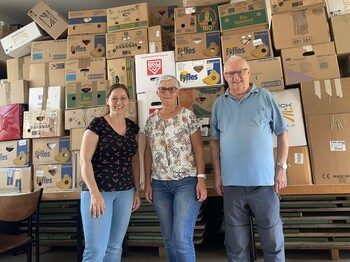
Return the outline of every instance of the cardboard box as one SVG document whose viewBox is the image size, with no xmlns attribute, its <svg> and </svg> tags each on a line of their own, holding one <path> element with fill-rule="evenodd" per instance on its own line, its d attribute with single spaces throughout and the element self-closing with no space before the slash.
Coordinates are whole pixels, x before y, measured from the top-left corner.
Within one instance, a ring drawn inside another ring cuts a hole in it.
<svg viewBox="0 0 350 262">
<path fill-rule="evenodd" d="M 64 96 L 65 92 L 64 90 L 64 86 L 50 86 L 48 87 L 34 87 L 29 89 L 29 111 L 37 111 L 53 109 L 64 109 Z"/>
<path fill-rule="evenodd" d="M 264 58 L 273 57 L 273 49 L 269 30 L 261 30 L 253 31 L 249 30 L 244 32 L 234 33 L 227 35 L 222 36 L 221 39 L 222 50 L 223 60 L 226 61 L 228 57 L 235 55 L 239 56 L 247 60 L 260 59 Z"/>
<path fill-rule="evenodd" d="M 303 146 L 307 145 L 303 114 L 299 88 L 292 88 L 276 92 L 272 92 L 272 93 L 276 100 L 287 124 L 288 128 L 288 143 L 290 147 L 297 146 Z M 277 138 L 278 137 L 274 136 L 274 147 L 277 147 Z"/>
<path fill-rule="evenodd" d="M 162 26 L 158 25 L 155 26 L 149 27 L 148 28 L 148 41 L 149 53 L 153 53 L 166 51 L 173 50 L 172 44 L 172 40 L 169 34 L 164 30 Z"/>
<path fill-rule="evenodd" d="M 270 91 L 279 91 L 284 89 L 284 79 L 282 70 L 281 57 L 274 57 L 270 58 L 255 60 L 250 60 L 249 65 L 251 69 L 251 81 L 258 87 L 264 88 Z"/>
<path fill-rule="evenodd" d="M 99 81 L 78 82 L 72 83 L 67 83 L 66 86 L 65 98 L 66 109 L 103 106 L 106 105 L 106 93 L 109 87 L 109 80 L 101 80 Z"/>
<path fill-rule="evenodd" d="M 84 34 L 99 34 L 107 32 L 107 9 L 96 9 L 92 10 L 68 11 L 68 36 Z"/>
<path fill-rule="evenodd" d="M 10 34 L 15 31 L 16 31 L 16 30 L 15 26 L 13 26 L 9 24 L 4 21 L 0 21 L 0 39 Z"/>
<path fill-rule="evenodd" d="M 70 130 L 70 141 L 71 151 L 80 151 L 82 142 L 83 135 L 85 131 L 85 128 L 74 128 Z"/>
<path fill-rule="evenodd" d="M 198 33 L 202 32 L 217 31 L 219 30 L 219 18 L 218 9 L 217 5 L 207 5 L 203 6 L 180 8 L 175 8 L 175 16 L 176 18 L 174 23 L 175 33 L 176 34 Z"/>
<path fill-rule="evenodd" d="M 350 96 L 350 78 L 336 78 L 338 79 L 333 79 L 303 82 L 301 85 L 301 92 L 304 112 L 305 116 L 317 114 L 330 114 L 345 113 L 350 112 L 350 102 L 349 104 Z"/>
<path fill-rule="evenodd" d="M 290 48 L 282 49 L 281 52 L 283 69 L 284 73 L 285 85 L 297 84 L 305 81 L 336 78 L 340 77 L 337 57 L 335 51 L 334 42 L 328 42 L 330 43 L 325 43 L 307 46 Z"/>
<path fill-rule="evenodd" d="M 28 15 L 44 30 L 54 39 L 65 38 L 67 31 L 68 24 L 66 19 L 43 0 L 39 0 L 28 12 Z"/>
<path fill-rule="evenodd" d="M 311 185 L 312 183 L 311 167 L 310 162 L 308 146 L 298 146 L 294 147 L 289 147 L 288 158 L 288 168 L 286 173 L 287 177 L 287 185 Z M 276 160 L 277 150 L 278 149 L 274 148 L 274 155 Z"/>
<path fill-rule="evenodd" d="M 31 50 L 31 42 L 41 39 L 45 36 L 44 32 L 41 29 L 35 22 L 32 22 L 27 25 L 21 28 L 1 39 L 1 43 L 6 55 L 16 58 L 22 57 L 30 54 Z"/>
<path fill-rule="evenodd" d="M 60 40 L 53 40 L 39 41 L 35 41 L 31 43 L 31 63 L 42 63 L 58 61 L 63 61 L 67 59 L 67 39 L 62 39 Z"/>
<path fill-rule="evenodd" d="M 229 0 L 182 0 L 182 6 L 185 7 L 199 6 L 204 5 L 216 4 L 218 5 L 222 4 L 226 4 L 230 2 Z"/>
<path fill-rule="evenodd" d="M 7 167 L 5 168 L 16 167 L 23 167 L 28 166 L 32 163 L 31 160 L 31 141 L 28 139 L 23 139 L 21 140 L 14 140 L 10 141 L 0 142 L 0 167 L 2 168 Z"/>
<path fill-rule="evenodd" d="M 107 60 L 107 66 L 108 80 L 110 81 L 111 85 L 113 84 L 120 83 L 124 84 L 127 88 L 129 93 L 129 98 L 132 99 L 136 99 L 135 76 L 135 61 L 133 57 L 128 57 L 124 58 L 114 59 Z"/>
<path fill-rule="evenodd" d="M 68 136 L 64 137 L 40 138 L 32 139 L 33 146 L 32 157 L 33 161 L 33 165 L 52 164 L 68 164 L 72 162 L 71 153 L 70 138 L 71 137 Z"/>
<path fill-rule="evenodd" d="M 9 81 L 24 80 L 29 80 L 30 70 L 30 66 L 31 56 L 29 55 L 30 56 L 26 56 L 19 58 L 14 58 L 8 59 L 6 60 L 7 72 L 7 80 Z"/>
<path fill-rule="evenodd" d="M 149 6 L 147 2 L 142 3 L 133 4 L 117 7 L 107 9 L 107 33 L 118 31 L 132 29 L 140 27 L 147 27 L 152 26 L 157 24 L 156 18 L 152 16 L 151 12 L 149 10 Z"/>
<path fill-rule="evenodd" d="M 256 28 L 257 25 L 261 29 L 268 29 L 269 22 L 268 17 L 266 10 L 266 4 L 265 0 L 247 0 L 218 6 L 220 19 L 220 28 L 222 32 L 229 30 L 234 30 L 242 28 L 245 28 L 245 30 L 252 30 L 248 28 L 251 27 Z"/>
<path fill-rule="evenodd" d="M 330 16 L 335 16 L 345 14 L 349 14 L 350 12 L 350 0 L 344 0 L 338 1 L 330 0 L 326 0 L 329 13 Z"/>
<path fill-rule="evenodd" d="M 138 108 L 138 124 L 140 128 L 139 133 L 140 134 L 144 134 L 144 131 L 145 123 L 150 114 L 157 110 L 161 110 L 162 106 L 160 99 L 156 93 L 157 92 L 144 92 L 142 93 L 138 93 L 138 98 L 137 102 Z"/>
<path fill-rule="evenodd" d="M 213 86 L 220 86 L 224 85 L 224 81 L 222 75 L 222 58 L 213 58 L 211 59 L 195 60 L 191 61 L 181 62 L 176 62 L 176 76 L 182 88 L 206 87 Z"/>
<path fill-rule="evenodd" d="M 207 87 L 209 88 L 190 89 L 180 90 L 179 97 L 179 101 L 180 105 L 193 111 L 196 116 L 200 117 L 207 116 L 211 116 L 212 106 L 216 99 L 225 92 L 225 87 Z"/>
<path fill-rule="evenodd" d="M 30 166 L 31 167 L 19 168 L 0 168 L 0 192 L 3 193 L 9 193 L 13 192 L 20 193 L 28 193 L 33 191 L 33 186 L 32 167 Z"/>
<path fill-rule="evenodd" d="M 148 43 L 147 28 L 140 28 L 136 29 L 131 29 L 127 31 L 121 31 L 109 33 L 106 36 L 106 58 L 109 59 L 120 58 L 125 57 L 134 56 L 138 54 L 143 54 L 148 53 Z"/>
<path fill-rule="evenodd" d="M 341 114 L 311 115 L 307 116 L 307 130 L 309 142 L 313 180 L 314 184 L 346 184 L 350 183 L 350 176 L 349 172 L 350 168 L 349 153 L 350 129 L 350 113 L 344 113 Z"/>
<path fill-rule="evenodd" d="M 28 81 L 24 80 L 15 80 L 17 81 L 12 81 L 0 83 L 0 106 L 14 104 L 28 104 L 28 91 L 29 85 Z"/>
<path fill-rule="evenodd" d="M 65 83 L 75 82 L 79 82 L 97 80 L 106 80 L 106 59 L 103 57 L 99 58 L 89 58 L 74 60 L 67 60 L 65 63 Z"/>
<path fill-rule="evenodd" d="M 67 56 L 69 60 L 87 58 L 104 57 L 106 53 L 106 34 L 85 34 L 83 35 L 78 35 L 68 36 L 67 41 Z"/>
<path fill-rule="evenodd" d="M 274 47 L 279 50 L 287 48 L 322 43 L 326 43 L 331 41 L 329 26 L 325 7 L 321 6 L 312 7 L 302 10 L 279 14 L 273 15 L 272 23 L 272 27 Z"/>
<path fill-rule="evenodd" d="M 190 34 L 183 34 L 177 35 L 175 39 L 176 61 L 185 61 L 201 59 L 212 58 L 217 57 L 221 57 L 221 48 L 220 31 L 215 31 L 213 32 L 206 32 Z"/>
<path fill-rule="evenodd" d="M 156 89 L 156 85 L 158 78 L 164 75 L 175 75 L 175 64 L 174 51 L 166 51 L 168 52 L 163 52 L 147 54 L 137 55 L 135 57 L 135 69 L 137 77 L 136 80 L 136 90 L 137 94 L 148 92 L 153 92 L 155 95 Z M 139 101 L 139 95 L 138 98 Z"/>
<path fill-rule="evenodd" d="M 64 129 L 63 110 L 59 109 L 52 109 L 54 110 L 36 111 L 24 111 L 23 128 L 23 137 L 26 138 L 53 137 L 62 136 L 64 135 Z"/>
<path fill-rule="evenodd" d="M 158 24 L 164 27 L 174 27 L 174 14 L 175 8 L 178 6 L 152 6 L 150 9 L 150 11 L 153 17 L 156 19 L 157 23 Z"/>
<path fill-rule="evenodd" d="M 65 86 L 65 61 L 61 61 L 63 62 L 50 62 L 49 65 L 49 86 Z"/>
<path fill-rule="evenodd" d="M 21 139 L 22 139 L 23 132 L 22 127 L 23 129 L 23 113 L 27 108 L 28 107 L 24 104 L 10 104 L 12 105 L 8 105 L 0 106 L 0 141 L 16 140 Z"/>
<path fill-rule="evenodd" d="M 275 15 L 275 14 L 287 12 L 294 11 L 307 8 L 313 6 L 325 6 L 327 1 L 323 0 L 270 0 L 271 2 L 272 14 Z"/>
<path fill-rule="evenodd" d="M 72 165 L 70 164 L 55 164 L 51 165 L 38 165 L 34 166 L 34 173 L 33 177 L 34 183 L 33 182 L 35 191 L 40 188 L 44 188 L 44 192 L 48 192 L 71 191 L 73 188 L 73 183 L 74 181 Z"/>
<path fill-rule="evenodd" d="M 349 15 L 345 14 L 337 16 L 334 16 L 330 18 L 330 22 L 332 35 L 332 39 L 334 40 L 337 55 L 350 55 L 350 39 L 347 30 L 350 26 L 350 20 Z M 349 7 L 350 5 L 350 0 L 349 2 Z"/>
</svg>

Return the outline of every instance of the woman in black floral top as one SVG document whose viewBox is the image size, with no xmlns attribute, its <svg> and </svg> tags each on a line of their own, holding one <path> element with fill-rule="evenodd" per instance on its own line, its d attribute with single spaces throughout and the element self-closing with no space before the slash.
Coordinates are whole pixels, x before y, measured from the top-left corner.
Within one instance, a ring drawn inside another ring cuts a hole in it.
<svg viewBox="0 0 350 262">
<path fill-rule="evenodd" d="M 139 208 L 141 202 L 140 195 L 140 173 L 138 147 L 138 136 L 139 128 L 137 124 L 125 117 L 129 103 L 128 90 L 123 84 L 113 84 L 108 91 L 106 101 L 109 108 L 109 113 L 102 117 L 97 117 L 93 119 L 87 128 L 83 136 L 80 156 L 81 170 L 85 186 L 81 194 L 81 210 L 85 241 L 85 248 L 83 256 L 83 262 L 92 261 L 96 262 L 103 261 L 120 261 L 122 252 L 122 243 L 129 223 L 131 212 Z"/>
</svg>

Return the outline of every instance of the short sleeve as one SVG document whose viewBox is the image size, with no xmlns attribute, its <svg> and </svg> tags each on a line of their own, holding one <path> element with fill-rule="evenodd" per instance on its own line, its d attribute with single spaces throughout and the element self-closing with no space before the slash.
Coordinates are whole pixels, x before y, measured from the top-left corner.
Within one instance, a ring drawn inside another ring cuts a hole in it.
<svg viewBox="0 0 350 262">
<path fill-rule="evenodd" d="M 189 118 L 188 116 L 189 122 L 189 126 L 191 136 L 196 130 L 197 132 L 197 129 L 201 126 L 196 116 L 192 111 L 188 110 L 189 114 L 188 112 Z"/>
<path fill-rule="evenodd" d="M 102 131 L 101 127 L 103 126 L 102 124 L 103 116 L 101 117 L 95 117 L 89 124 L 86 128 L 87 129 L 88 129 L 95 133 L 99 136 L 101 135 L 101 131 Z"/>
</svg>

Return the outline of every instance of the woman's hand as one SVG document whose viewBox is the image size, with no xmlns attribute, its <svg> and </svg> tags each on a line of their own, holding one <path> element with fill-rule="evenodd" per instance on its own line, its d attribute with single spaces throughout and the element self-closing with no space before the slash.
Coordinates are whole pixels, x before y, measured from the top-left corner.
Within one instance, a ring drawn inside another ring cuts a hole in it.
<svg viewBox="0 0 350 262">
<path fill-rule="evenodd" d="M 153 191 L 152 193 L 152 187 L 150 183 L 146 183 L 145 186 L 145 198 L 148 202 L 152 203 L 153 200 L 152 195 Z"/>
<path fill-rule="evenodd" d="M 99 219 L 104 213 L 106 208 L 104 200 L 100 192 L 97 192 L 93 194 L 91 192 L 90 210 L 89 208 L 90 213 L 94 218 L 98 217 Z"/>
<path fill-rule="evenodd" d="M 134 195 L 132 210 L 132 212 L 133 212 L 139 208 L 141 204 L 141 199 L 140 194 L 141 192 L 135 188 Z"/>
<path fill-rule="evenodd" d="M 198 178 L 198 181 L 196 186 L 196 190 L 197 198 L 199 202 L 203 202 L 207 197 L 207 187 L 206 189 L 205 179 L 203 178 Z"/>
</svg>

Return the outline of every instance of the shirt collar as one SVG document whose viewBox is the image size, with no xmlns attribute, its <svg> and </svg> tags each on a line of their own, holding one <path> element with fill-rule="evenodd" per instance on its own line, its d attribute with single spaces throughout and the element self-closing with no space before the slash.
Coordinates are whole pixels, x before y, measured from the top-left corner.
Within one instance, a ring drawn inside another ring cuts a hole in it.
<svg viewBox="0 0 350 262">
<path fill-rule="evenodd" d="M 255 84 L 253 83 L 249 83 L 251 87 L 251 88 L 247 94 L 240 100 L 242 100 L 249 96 L 253 93 L 257 93 L 260 92 L 260 88 L 257 88 Z M 229 92 L 229 88 L 228 86 L 227 90 L 226 90 L 224 95 L 226 96 L 224 97 L 230 97 L 234 99 L 237 99 L 233 97 Z"/>
</svg>

